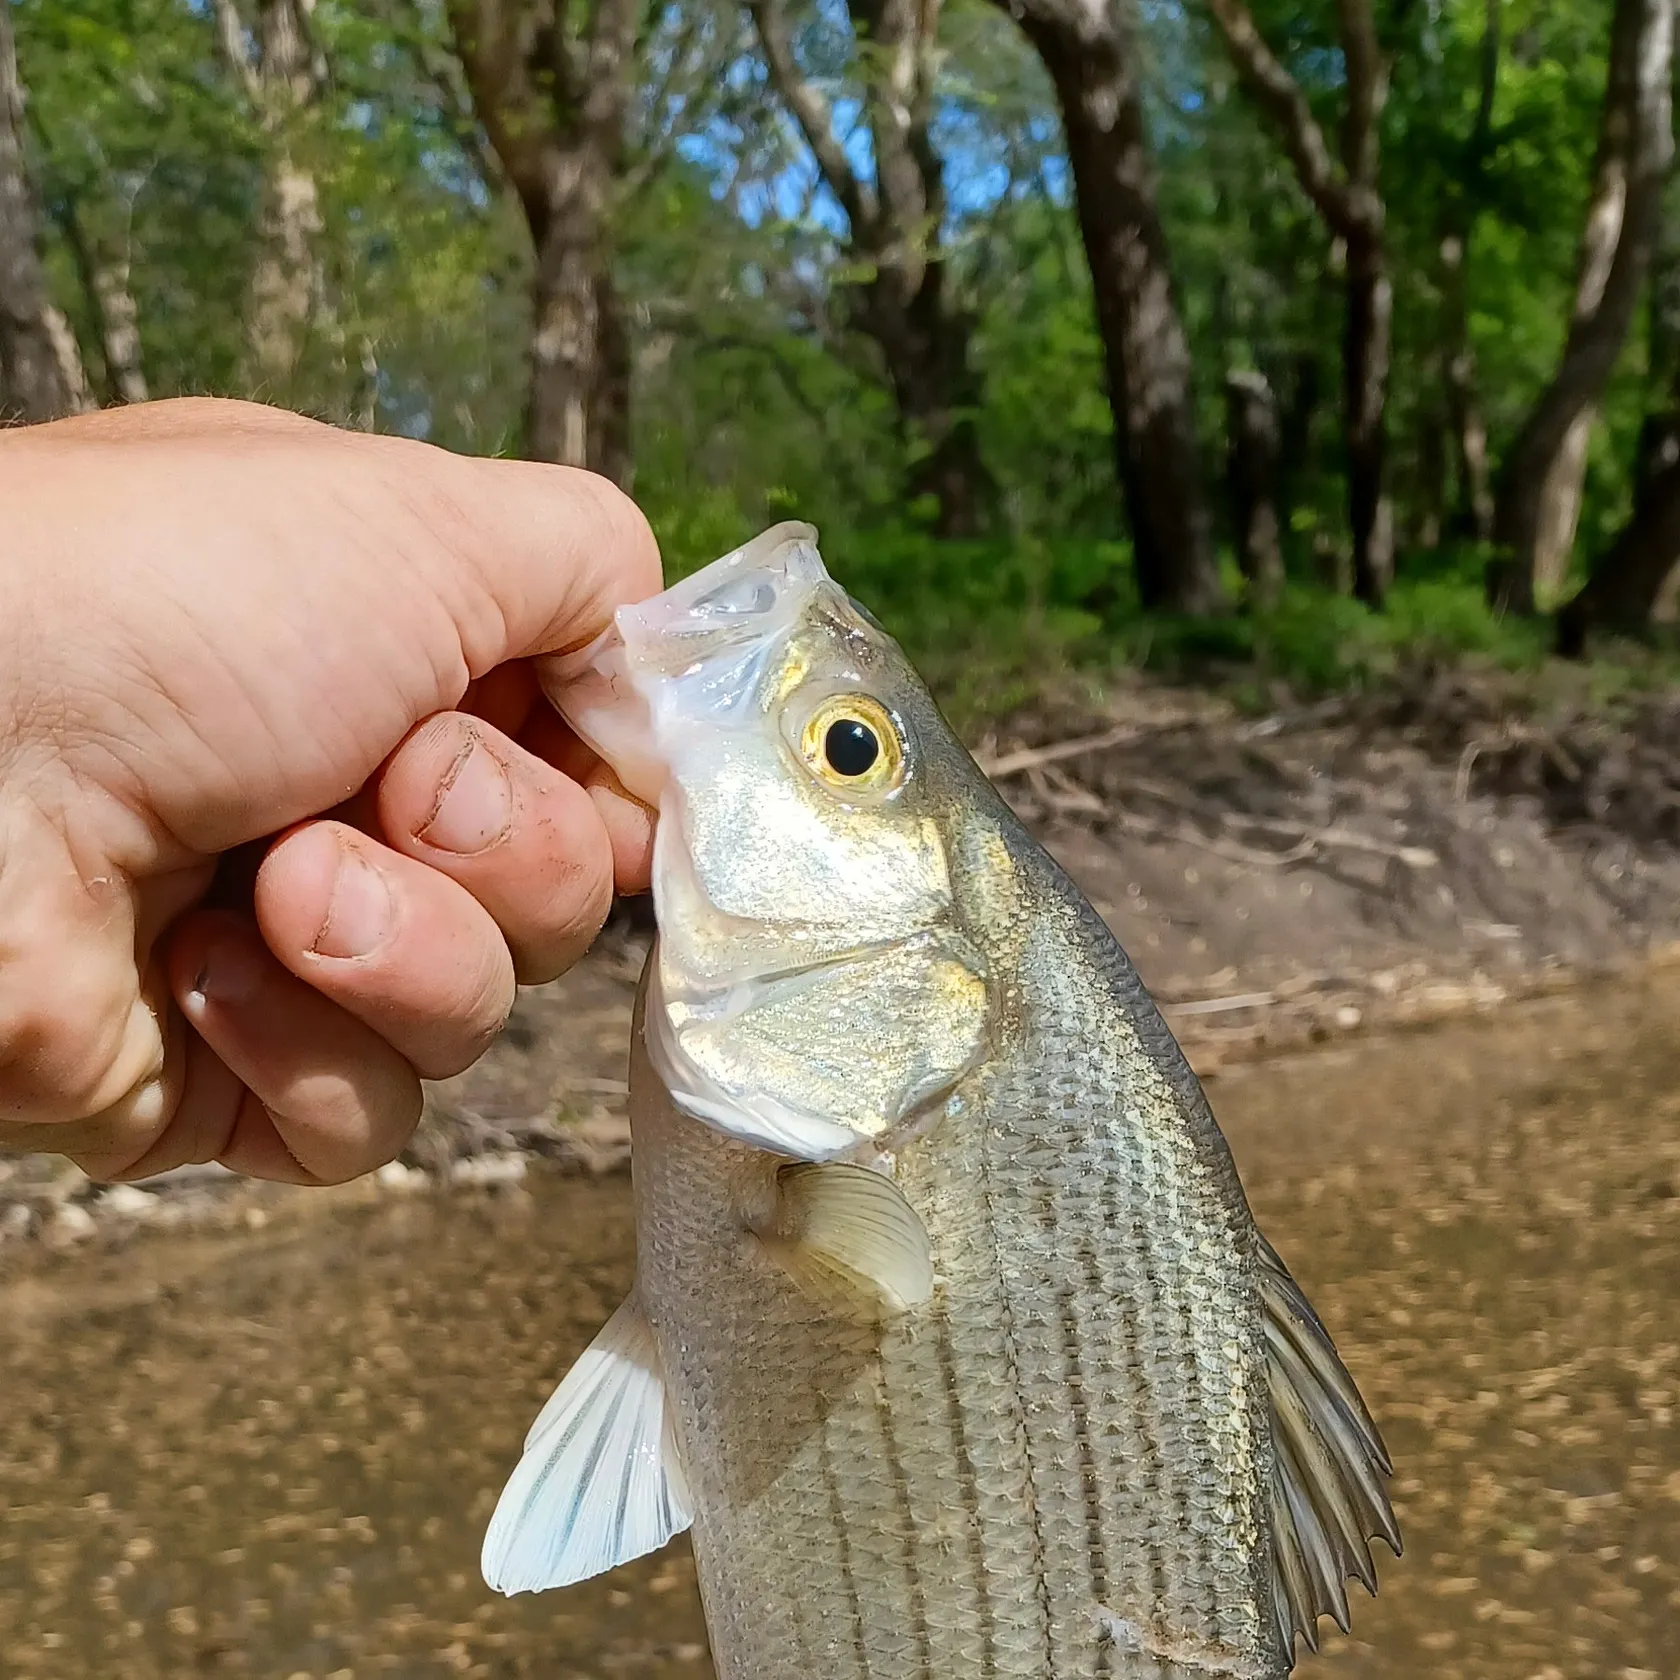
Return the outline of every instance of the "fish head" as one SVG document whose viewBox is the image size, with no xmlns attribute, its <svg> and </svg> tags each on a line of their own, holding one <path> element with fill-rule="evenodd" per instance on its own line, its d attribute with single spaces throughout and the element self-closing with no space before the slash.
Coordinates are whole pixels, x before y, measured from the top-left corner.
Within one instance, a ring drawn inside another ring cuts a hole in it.
<svg viewBox="0 0 1680 1680">
<path fill-rule="evenodd" d="M 944 1097 L 983 1053 L 990 1009 L 985 957 L 966 931 L 953 889 L 952 766 L 975 770 L 899 646 L 827 575 L 810 526 L 782 524 L 646 602 L 623 608 L 601 640 L 555 669 L 544 685 L 576 730 L 658 814 L 652 882 L 659 933 L 644 1015 L 649 1055 L 678 1107 L 746 1141 L 811 1161 L 880 1149 Z"/>
</svg>

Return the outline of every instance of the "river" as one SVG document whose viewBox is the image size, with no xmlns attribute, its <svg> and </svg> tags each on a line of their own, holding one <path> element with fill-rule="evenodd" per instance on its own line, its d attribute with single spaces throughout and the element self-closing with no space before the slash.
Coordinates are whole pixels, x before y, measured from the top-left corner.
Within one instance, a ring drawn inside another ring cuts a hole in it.
<svg viewBox="0 0 1680 1680">
<path fill-rule="evenodd" d="M 489 1594 L 477 1575 L 477 1547 L 496 1492 L 536 1407 L 629 1285 L 632 1233 L 627 1184 L 535 1177 L 519 1192 L 300 1196 L 259 1232 L 143 1235 L 123 1247 L 39 1257 L 0 1282 L 0 1671 L 16 1680 L 449 1676 L 703 1680 L 711 1675 L 690 1560 L 684 1545 L 571 1591 L 508 1602 Z M 1353 1589 L 1355 1630 L 1297 1668 L 1304 1680 L 1676 1680 L 1680 1662 L 1680 987 L 1673 977 L 1513 1006 L 1495 1016 L 1358 1041 L 1227 1071 L 1209 1087 L 1260 1217 L 1332 1329 L 1390 1441 L 1407 1556 L 1379 1554 L 1379 1600 Z"/>
</svg>

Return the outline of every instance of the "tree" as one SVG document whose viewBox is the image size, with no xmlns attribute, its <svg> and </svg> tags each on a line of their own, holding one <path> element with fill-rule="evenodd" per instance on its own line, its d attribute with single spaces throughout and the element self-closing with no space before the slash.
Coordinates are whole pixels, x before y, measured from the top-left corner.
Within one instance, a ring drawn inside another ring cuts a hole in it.
<svg viewBox="0 0 1680 1680">
<path fill-rule="evenodd" d="M 1489 581 L 1495 603 L 1521 613 L 1534 610 L 1537 594 L 1560 583 L 1573 539 L 1592 413 L 1619 356 L 1634 314 L 1658 227 L 1663 184 L 1673 152 L 1671 89 L 1674 20 L 1672 0 L 1616 0 L 1610 26 L 1608 67 L 1593 181 L 1579 249 L 1575 304 L 1566 341 L 1553 378 L 1538 398 L 1503 462 L 1494 531 L 1506 554 Z"/>
<path fill-rule="evenodd" d="M 295 403 L 309 380 L 304 364 L 311 351 L 320 351 L 337 378 L 329 410 L 345 416 L 349 407 L 342 324 L 329 284 L 323 250 L 324 230 L 320 188 L 311 159 L 309 122 L 327 81 L 326 63 L 314 43 L 311 26 L 315 0 L 257 0 L 254 25 L 248 25 L 237 0 L 213 0 L 222 51 L 266 138 L 267 155 L 255 254 L 249 277 L 244 324 L 246 348 L 240 383 L 256 395 Z"/>
<path fill-rule="evenodd" d="M 1484 0 L 1484 23 L 1479 59 L 1478 96 L 1472 127 L 1444 192 L 1437 241 L 1439 265 L 1441 371 L 1444 376 L 1444 410 L 1457 473 L 1461 522 L 1473 539 L 1485 542 L 1492 536 L 1494 509 L 1489 472 L 1486 423 L 1481 408 L 1474 347 L 1469 335 L 1469 290 L 1472 244 L 1489 157 L 1493 146 L 1493 118 L 1500 60 L 1502 0 Z"/>
<path fill-rule="evenodd" d="M 1345 446 L 1355 594 L 1369 605 L 1382 606 L 1393 570 L 1393 519 L 1385 485 L 1386 411 L 1392 342 L 1393 293 L 1387 267 L 1384 235 L 1386 211 L 1379 180 L 1379 123 L 1387 93 L 1388 69 L 1377 36 L 1371 0 L 1336 0 L 1338 34 L 1346 71 L 1339 168 L 1301 87 L 1269 47 L 1242 0 L 1208 0 L 1245 89 L 1279 134 L 1302 188 L 1343 248 L 1346 304 L 1343 345 Z"/>
<path fill-rule="evenodd" d="M 615 189 L 624 161 L 626 120 L 636 74 L 635 47 L 641 0 L 598 0 L 587 16 L 557 0 L 448 0 L 454 39 L 478 117 L 524 215 L 535 255 L 524 449 L 530 458 L 590 468 L 624 484 L 630 473 L 630 342 L 614 280 L 612 230 Z"/>
<path fill-rule="evenodd" d="M 1161 223 L 1134 46 L 1131 0 L 996 0 L 1018 23 L 1040 57 L 1056 89 L 1104 354 L 1108 394 L 1114 417 L 1116 464 L 1132 535 L 1139 596 L 1145 605 L 1203 615 L 1224 605 L 1198 448 L 1189 347 L 1178 304 L 1166 238 Z"/>
<path fill-rule="evenodd" d="M 1664 585 L 1680 559 L 1680 459 L 1662 466 L 1637 494 L 1633 516 L 1593 568 L 1587 583 L 1558 613 L 1557 651 L 1570 658 L 1585 654 L 1589 632 L 1596 627 L 1639 632 L 1649 624 L 1653 608 Z"/>
<path fill-rule="evenodd" d="M 981 392 L 971 353 L 972 319 L 956 298 L 941 238 L 947 208 L 942 164 L 931 137 L 940 0 L 848 0 L 874 170 L 867 172 L 856 164 L 828 97 L 801 64 L 782 0 L 747 0 L 773 87 L 797 123 L 824 182 L 846 215 L 849 263 L 859 274 L 849 287 L 852 323 L 878 346 L 913 457 L 909 493 L 937 502 L 936 530 L 945 535 L 974 535 L 986 525 L 995 488 L 979 448 L 974 416 Z"/>
<path fill-rule="evenodd" d="M 89 407 L 79 352 L 67 321 L 51 300 L 40 256 L 38 209 L 24 151 L 25 90 L 19 69 L 10 18 L 10 0 L 0 0 L 0 423 L 45 421 Z"/>
</svg>

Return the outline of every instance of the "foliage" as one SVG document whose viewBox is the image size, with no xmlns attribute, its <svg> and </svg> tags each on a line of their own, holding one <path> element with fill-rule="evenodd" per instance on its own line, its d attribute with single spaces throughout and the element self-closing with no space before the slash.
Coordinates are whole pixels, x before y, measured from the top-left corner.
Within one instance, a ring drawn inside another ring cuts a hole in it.
<svg viewBox="0 0 1680 1680">
<path fill-rule="evenodd" d="M 707 559 L 774 518 L 809 517 L 823 527 L 840 574 L 893 625 L 944 684 L 994 698 L 1053 663 L 1135 660 L 1177 670 L 1238 663 L 1312 687 L 1370 680 L 1420 646 L 1522 666 L 1543 657 L 1539 630 L 1495 622 L 1480 606 L 1479 554 L 1404 554 L 1390 610 L 1380 619 L 1320 588 L 1326 553 L 1345 541 L 1340 453 L 1338 260 L 1272 139 L 1251 114 L 1197 5 L 1135 4 L 1167 230 L 1195 363 L 1200 432 L 1210 467 L 1223 455 L 1225 372 L 1258 366 L 1286 398 L 1309 369 L 1320 385 L 1285 541 L 1290 583 L 1276 606 L 1198 628 L 1142 618 L 1124 594 L 1088 611 L 1098 585 L 1124 573 L 1127 554 L 1088 278 L 1050 81 L 1002 11 L 979 0 L 947 0 L 935 138 L 946 172 L 951 283 L 975 322 L 981 449 L 1000 488 L 995 535 L 979 542 L 935 543 L 902 497 L 905 462 L 883 367 L 840 309 L 844 223 L 790 120 L 769 94 L 750 31 L 732 0 L 652 3 L 643 29 L 641 85 L 616 223 L 619 284 L 634 335 L 635 488 L 678 568 Z M 330 74 L 305 142 L 323 194 L 325 259 L 352 355 L 377 364 L 377 425 L 482 453 L 513 447 L 523 396 L 531 257 L 524 227 L 458 87 L 437 0 L 318 0 L 312 28 Z M 99 381 L 98 335 L 75 241 L 127 260 L 151 393 L 234 390 L 267 139 L 223 63 L 207 0 L 10 0 L 31 107 L 31 138 L 53 280 Z M 1595 0 L 1507 0 L 1491 153 L 1474 189 L 1470 324 L 1495 460 L 1549 374 L 1565 331 L 1603 81 L 1607 8 Z M 1421 453 L 1439 419 L 1438 246 L 1443 203 L 1462 186 L 1484 16 L 1483 0 L 1384 1 L 1377 10 L 1395 65 L 1382 135 L 1397 322 L 1390 434 L 1402 534 L 1414 531 Z M 1636 433 L 1652 406 L 1643 340 L 1628 345 L 1593 440 L 1578 565 L 1627 517 Z M 1334 114 L 1341 70 L 1328 0 L 1264 0 L 1254 14 L 1323 116 Z M 810 0 L 800 47 L 843 116 L 851 99 L 843 7 Z"/>
</svg>

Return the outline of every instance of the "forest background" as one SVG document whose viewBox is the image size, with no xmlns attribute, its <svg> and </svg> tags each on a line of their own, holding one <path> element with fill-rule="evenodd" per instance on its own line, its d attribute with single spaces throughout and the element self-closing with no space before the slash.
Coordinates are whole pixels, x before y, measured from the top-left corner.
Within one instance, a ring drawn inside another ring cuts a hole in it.
<svg viewBox="0 0 1680 1680">
<path fill-rule="evenodd" d="M 1669 682 L 1680 523 L 1680 183 L 1673 178 L 1673 0 L 466 0 L 0 0 L 0 412 L 14 422 L 185 391 L 251 395 L 347 425 L 596 468 L 638 497 L 676 569 L 703 562 L 778 517 L 814 520 L 836 570 L 965 706 L 1005 708 L 1050 669 L 1140 664 L 1318 689 L 1368 681 L 1416 658 L 1466 658 L 1521 671 L 1589 650 L 1618 683 Z"/>
</svg>

